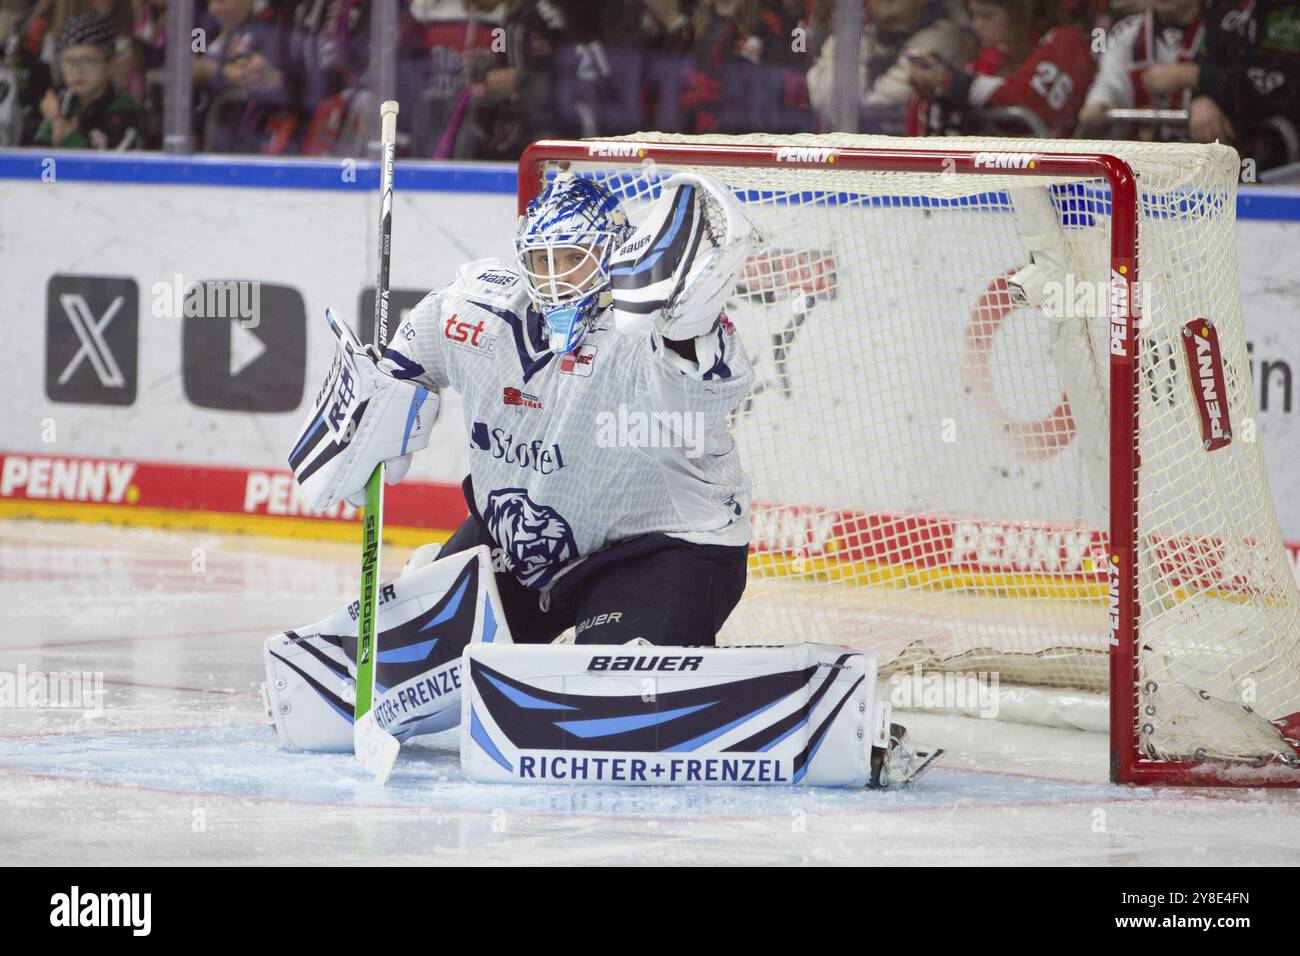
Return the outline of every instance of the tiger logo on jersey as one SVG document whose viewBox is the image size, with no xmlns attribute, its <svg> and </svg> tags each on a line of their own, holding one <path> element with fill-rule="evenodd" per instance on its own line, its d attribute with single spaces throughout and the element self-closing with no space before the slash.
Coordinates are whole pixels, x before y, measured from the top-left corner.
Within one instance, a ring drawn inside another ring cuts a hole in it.
<svg viewBox="0 0 1300 956">
<path fill-rule="evenodd" d="M 492 537 L 503 549 L 511 571 L 522 584 L 531 587 L 544 586 L 561 566 L 577 557 L 576 541 L 568 522 L 553 508 L 533 502 L 523 488 L 507 488 L 491 491 L 482 517 Z"/>
</svg>

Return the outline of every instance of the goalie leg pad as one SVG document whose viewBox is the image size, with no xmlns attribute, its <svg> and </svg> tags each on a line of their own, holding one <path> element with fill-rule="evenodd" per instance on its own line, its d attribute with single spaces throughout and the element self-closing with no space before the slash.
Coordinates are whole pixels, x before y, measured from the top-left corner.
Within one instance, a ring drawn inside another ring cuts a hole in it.
<svg viewBox="0 0 1300 956">
<path fill-rule="evenodd" d="M 662 785 L 807 785 L 865 787 L 873 779 L 872 750 L 889 746 L 890 707 L 876 700 L 876 663 L 873 656 L 826 645 L 804 644 L 786 647 L 657 649 L 623 646 L 498 646 L 478 644 L 465 649 L 465 692 L 462 697 L 461 763 L 468 778 L 485 782 Z"/>
<path fill-rule="evenodd" d="M 453 727 L 460 718 L 461 653 L 470 642 L 507 643 L 512 639 L 502 611 L 487 547 L 477 547 L 433 562 L 380 587 L 377 623 L 374 713 L 379 726 L 400 740 Z M 355 601 L 317 624 L 269 637 L 264 645 L 267 701 L 280 744 L 288 749 L 352 752 L 358 605 Z"/>
<path fill-rule="evenodd" d="M 1008 286 L 1012 301 L 1018 305 L 1040 306 L 1044 304 L 1049 287 L 1055 284 L 1058 289 L 1063 285 L 1070 266 L 1064 232 L 1052 204 L 1048 188 L 1030 186 L 1009 191 L 1015 214 L 1016 226 L 1030 259 L 1030 263 L 1008 277 Z"/>
</svg>

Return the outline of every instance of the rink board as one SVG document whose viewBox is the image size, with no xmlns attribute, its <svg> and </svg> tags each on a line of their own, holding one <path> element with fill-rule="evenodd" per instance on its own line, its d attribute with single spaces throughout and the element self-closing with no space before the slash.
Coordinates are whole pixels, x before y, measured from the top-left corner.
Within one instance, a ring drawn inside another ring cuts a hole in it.
<svg viewBox="0 0 1300 956">
<path fill-rule="evenodd" d="M 324 516 L 303 514 L 284 460 L 334 348 L 322 317 L 327 306 L 365 329 L 371 309 L 375 166 L 366 163 L 150 156 L 0 153 L 0 280 L 4 315 L 42 332 L 41 355 L 18 349 L 0 354 L 0 370 L 21 413 L 0 426 L 0 508 L 4 513 L 99 519 L 111 508 L 125 520 L 154 524 L 160 511 L 186 512 L 199 523 L 220 514 L 219 526 L 324 535 L 356 518 L 349 508 Z M 1300 543 L 1300 457 L 1287 451 L 1300 446 L 1300 328 L 1291 321 L 1300 293 L 1300 192 L 1254 189 L 1240 196 L 1240 267 L 1259 411 L 1258 422 L 1284 539 Z M 398 318 L 427 291 L 451 280 L 457 264 L 484 256 L 508 256 L 515 221 L 513 169 L 499 165 L 403 164 L 398 168 L 392 284 Z M 426 454 L 417 457 L 408 480 L 389 493 L 386 519 L 393 527 L 450 531 L 466 513 L 457 487 L 469 464 L 458 397 L 449 394 Z M 95 470 L 99 461 L 107 471 L 100 494 L 94 480 L 68 477 L 73 469 Z M 221 283 L 215 297 L 186 300 L 193 283 Z M 946 255 L 960 255 L 964 238 L 958 229 Z M 124 468 L 133 476 L 118 489 L 110 479 Z"/>
</svg>

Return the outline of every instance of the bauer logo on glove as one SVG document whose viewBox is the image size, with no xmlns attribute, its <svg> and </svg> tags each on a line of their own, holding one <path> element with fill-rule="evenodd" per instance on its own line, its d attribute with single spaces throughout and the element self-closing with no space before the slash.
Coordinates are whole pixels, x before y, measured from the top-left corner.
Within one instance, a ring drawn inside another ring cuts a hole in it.
<svg viewBox="0 0 1300 956">
<path fill-rule="evenodd" d="M 394 485 L 407 474 L 413 452 L 426 448 L 438 408 L 438 396 L 412 382 L 396 379 L 384 369 L 373 349 L 362 346 L 350 328 L 327 310 L 326 316 L 338 340 L 336 356 L 300 436 L 290 454 L 289 463 L 302 490 L 308 507 L 315 511 L 326 510 L 343 498 L 360 507 L 364 501 L 365 484 L 379 462 L 388 462 L 386 481 Z"/>
</svg>

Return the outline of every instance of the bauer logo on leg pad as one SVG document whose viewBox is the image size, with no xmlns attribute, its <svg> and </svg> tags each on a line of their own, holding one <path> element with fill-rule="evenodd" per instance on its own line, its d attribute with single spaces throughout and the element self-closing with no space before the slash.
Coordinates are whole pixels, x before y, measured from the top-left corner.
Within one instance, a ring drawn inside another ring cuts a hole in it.
<svg viewBox="0 0 1300 956">
<path fill-rule="evenodd" d="M 875 687 L 875 659 L 841 648 L 813 645 L 773 648 L 694 648 L 684 655 L 593 655 L 590 647 L 471 645 L 463 657 L 461 763 L 470 779 L 503 782 L 637 784 L 806 784 L 862 786 L 870 779 Z"/>
<path fill-rule="evenodd" d="M 381 606 L 396 597 L 395 586 L 391 583 L 387 583 L 380 586 L 377 604 Z M 347 611 L 352 620 L 355 621 L 359 618 L 360 600 L 353 600 L 348 606 Z"/>
<path fill-rule="evenodd" d="M 587 666 L 587 671 L 675 671 L 698 670 L 703 658 L 699 656 L 646 656 L 642 655 L 632 656 L 626 655 L 614 656 L 598 655 L 592 657 Z"/>
</svg>

